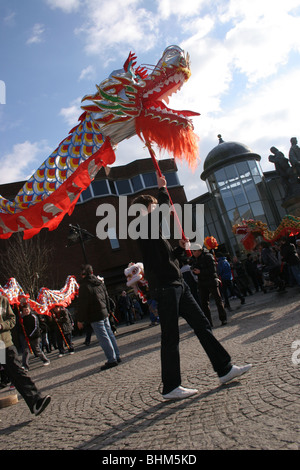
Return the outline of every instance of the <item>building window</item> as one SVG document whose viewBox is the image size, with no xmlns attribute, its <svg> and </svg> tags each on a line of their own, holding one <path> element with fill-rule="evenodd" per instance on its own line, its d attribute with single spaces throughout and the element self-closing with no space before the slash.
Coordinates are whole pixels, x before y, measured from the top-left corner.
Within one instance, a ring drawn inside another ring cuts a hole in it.
<svg viewBox="0 0 300 470">
<path fill-rule="evenodd" d="M 115 181 L 115 184 L 119 195 L 123 195 L 132 193 L 131 185 L 130 184 L 129 180 L 118 180 L 120 181 Z"/>
<path fill-rule="evenodd" d="M 150 172 L 152 173 L 147 173 L 142 175 L 144 182 L 145 186 L 148 187 L 156 187 L 157 185 L 157 180 L 155 172 Z"/>
<path fill-rule="evenodd" d="M 265 212 L 262 205 L 260 201 L 256 201 L 256 202 L 251 203 L 251 207 L 254 218 L 263 216 Z"/>
<path fill-rule="evenodd" d="M 250 175 L 250 172 L 248 164 L 246 161 L 241 161 L 243 162 L 239 162 L 235 165 L 237 165 L 237 169 L 238 173 L 240 176 L 240 178 L 247 177 L 251 176 Z"/>
<path fill-rule="evenodd" d="M 110 192 L 111 194 L 116 195 L 117 193 L 114 181 L 109 180 L 109 184 Z"/>
<path fill-rule="evenodd" d="M 220 193 L 224 204 L 225 206 L 225 210 L 227 211 L 233 209 L 235 206 L 235 202 L 231 191 L 229 186 L 227 186 L 220 189 Z M 223 210 L 222 212 L 224 212 Z"/>
<path fill-rule="evenodd" d="M 92 198 L 93 196 L 91 192 L 91 190 L 90 185 L 86 190 L 82 192 L 81 196 L 79 201 L 83 202 L 87 200 Z"/>
<path fill-rule="evenodd" d="M 248 198 L 248 201 L 251 202 L 257 201 L 259 200 L 259 196 L 255 185 L 252 179 L 247 179 L 247 181 L 244 181 L 244 188 Z"/>
<path fill-rule="evenodd" d="M 261 174 L 260 169 L 256 162 L 257 161 L 250 160 L 252 161 L 248 161 L 248 162 L 252 176 L 260 176 L 261 178 Z"/>
<path fill-rule="evenodd" d="M 248 202 L 245 194 L 244 189 L 240 182 L 239 181 L 232 185 L 232 192 L 237 206 L 240 206 L 247 203 Z"/>
<path fill-rule="evenodd" d="M 227 167 L 226 167 L 225 171 L 226 175 L 229 180 L 235 180 L 239 178 L 239 176 L 237 172 L 236 166 L 235 165 L 231 165 Z"/>
<path fill-rule="evenodd" d="M 167 173 L 164 175 L 166 179 L 167 185 L 169 187 L 173 186 L 177 186 L 180 185 L 180 184 L 177 173 L 175 172 L 170 172 L 172 173 Z"/>
<path fill-rule="evenodd" d="M 253 215 L 249 204 L 246 204 L 240 207 L 239 206 L 239 211 L 242 221 L 243 219 L 245 220 L 253 218 Z"/>
<path fill-rule="evenodd" d="M 120 246 L 119 241 L 117 237 L 116 230 L 114 227 L 109 227 L 107 231 L 108 237 L 109 238 L 112 250 L 115 250 L 120 248 Z"/>
<path fill-rule="evenodd" d="M 137 192 L 143 189 L 143 182 L 141 176 L 142 175 L 138 175 L 131 178 L 131 183 L 133 188 L 133 192 Z"/>
<path fill-rule="evenodd" d="M 97 180 L 93 181 L 92 185 L 94 196 L 98 196 L 107 195 L 109 194 L 109 190 L 107 182 L 107 180 Z"/>
<path fill-rule="evenodd" d="M 143 174 L 139 174 L 131 178 L 122 180 L 110 180 L 106 179 L 100 180 L 94 180 L 88 188 L 82 193 L 78 202 L 81 203 L 93 198 L 98 197 L 112 195 L 126 195 L 141 191 L 146 188 L 157 187 L 157 180 L 155 171 Z M 167 185 L 171 187 L 180 185 L 178 176 L 176 172 L 169 172 L 165 174 Z"/>
<path fill-rule="evenodd" d="M 215 172 L 215 175 L 218 186 L 221 187 L 226 183 L 227 179 L 224 169 L 220 169 Z"/>
</svg>

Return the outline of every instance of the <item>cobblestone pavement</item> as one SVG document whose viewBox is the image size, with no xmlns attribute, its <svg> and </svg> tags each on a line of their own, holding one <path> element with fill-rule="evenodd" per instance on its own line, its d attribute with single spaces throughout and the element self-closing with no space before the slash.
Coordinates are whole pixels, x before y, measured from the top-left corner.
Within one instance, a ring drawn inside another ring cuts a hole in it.
<svg viewBox="0 0 300 470">
<path fill-rule="evenodd" d="M 232 301 L 233 311 L 229 315 L 228 326 L 219 327 L 215 306 L 212 301 L 212 308 L 215 325 L 214 333 L 230 353 L 235 364 L 253 363 L 253 367 L 248 374 L 226 385 L 221 386 L 199 342 L 185 322 L 180 319 L 182 376 L 183 385 L 199 389 L 198 395 L 182 401 L 165 402 L 161 396 L 160 369 L 160 330 L 158 326 L 150 327 L 148 318 L 130 326 L 120 326 L 117 339 L 124 360 L 118 367 L 100 372 L 100 366 L 105 362 L 105 358 L 94 337 L 90 347 L 83 346 L 83 337 L 75 337 L 76 354 L 58 358 L 57 350 L 50 353 L 51 366 L 44 367 L 38 359 L 32 357 L 30 374 L 43 392 L 51 394 L 53 400 L 45 412 L 36 418 L 32 416 L 22 398 L 14 405 L 0 410 L 0 450 L 58 450 L 87 449 L 112 451 L 116 450 L 185 451 L 231 449 L 300 450 L 300 390 L 299 386 L 300 366 L 300 332 L 299 321 L 300 291 L 294 286 L 285 294 L 271 293 L 258 293 L 246 298 L 246 304 L 241 306 L 238 300 Z M 2 396 L 8 393 L 7 389 L 0 392 Z"/>
</svg>

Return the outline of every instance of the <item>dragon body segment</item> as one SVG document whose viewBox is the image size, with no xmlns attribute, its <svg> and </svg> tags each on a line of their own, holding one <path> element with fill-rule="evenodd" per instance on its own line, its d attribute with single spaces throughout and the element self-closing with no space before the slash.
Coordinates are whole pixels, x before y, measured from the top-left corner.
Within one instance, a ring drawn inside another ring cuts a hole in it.
<svg viewBox="0 0 300 470">
<path fill-rule="evenodd" d="M 165 149 L 176 158 L 186 159 L 192 167 L 197 163 L 198 153 L 198 137 L 194 134 L 191 116 L 199 114 L 189 111 L 175 111 L 168 108 L 169 97 L 180 88 L 191 76 L 189 56 L 178 46 L 169 46 L 150 74 L 145 67 L 136 67 L 136 56 L 131 52 L 122 69 L 112 72 L 110 76 L 98 85 L 96 93 L 92 95 L 86 95 L 82 100 L 82 114 L 77 125 L 22 187 L 12 202 L 0 196 L 0 238 L 9 238 L 14 232 L 23 231 L 25 239 L 34 236 L 44 227 L 54 231 L 66 214 L 71 214 L 80 195 L 92 182 L 100 168 L 115 161 L 114 147 L 120 142 L 137 134 L 148 143 L 156 143 L 160 149 Z"/>
<path fill-rule="evenodd" d="M 233 226 L 232 230 L 234 234 L 245 235 L 241 241 L 245 248 L 249 251 L 253 250 L 258 242 L 256 237 L 261 237 L 265 242 L 273 243 L 277 240 L 285 236 L 294 236 L 300 233 L 300 218 L 292 215 L 287 215 L 283 217 L 283 218 L 277 228 L 273 231 L 268 229 L 268 225 L 260 221 L 251 219 L 242 221 L 242 224 L 237 224 Z"/>
<path fill-rule="evenodd" d="M 89 115 L 77 126 L 72 130 L 67 138 L 63 140 L 60 144 L 48 158 L 30 178 L 24 185 L 18 193 L 13 201 L 10 201 L 1 197 L 0 202 L 1 213 L 5 211 L 12 214 L 25 209 L 41 201 L 56 190 L 66 181 L 83 162 L 93 155 L 96 151 L 100 149 L 104 141 L 103 136 L 92 120 Z"/>
</svg>

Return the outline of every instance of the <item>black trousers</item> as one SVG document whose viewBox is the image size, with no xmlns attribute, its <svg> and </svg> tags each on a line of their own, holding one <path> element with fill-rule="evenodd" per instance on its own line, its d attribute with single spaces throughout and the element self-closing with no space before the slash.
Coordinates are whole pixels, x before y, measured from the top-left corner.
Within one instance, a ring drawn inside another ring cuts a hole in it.
<svg viewBox="0 0 300 470">
<path fill-rule="evenodd" d="M 33 381 L 21 367 L 21 364 L 18 357 L 16 348 L 14 346 L 6 347 L 6 363 L 2 364 L 11 382 L 24 399 L 28 406 L 31 412 L 33 412 L 33 406 L 37 400 L 41 398 L 41 395 Z"/>
<path fill-rule="evenodd" d="M 242 302 L 243 297 L 238 288 L 233 284 L 232 280 L 222 280 L 222 292 L 224 296 L 225 303 L 225 307 L 230 307 L 229 299 L 228 294 L 228 290 L 230 291 L 230 295 L 235 296 L 241 300 Z"/>
<path fill-rule="evenodd" d="M 210 293 L 212 296 L 216 304 L 218 311 L 219 318 L 221 322 L 226 321 L 227 317 L 220 291 L 218 286 L 210 285 L 204 285 L 199 284 L 199 288 L 201 304 L 202 309 L 204 313 L 212 326 L 212 320 L 210 307 L 209 303 Z"/>
<path fill-rule="evenodd" d="M 220 376 L 227 374 L 231 367 L 231 359 L 228 353 L 214 336 L 209 322 L 192 295 L 189 288 L 186 283 L 178 285 L 172 285 L 165 288 L 157 289 L 155 297 L 158 303 L 158 311 L 160 319 L 161 331 L 161 368 L 163 387 L 162 394 L 167 394 L 181 384 L 180 360 L 179 351 L 179 327 L 178 323 L 179 315 L 184 318 L 194 331 L 212 364 L 214 370 Z"/>
</svg>

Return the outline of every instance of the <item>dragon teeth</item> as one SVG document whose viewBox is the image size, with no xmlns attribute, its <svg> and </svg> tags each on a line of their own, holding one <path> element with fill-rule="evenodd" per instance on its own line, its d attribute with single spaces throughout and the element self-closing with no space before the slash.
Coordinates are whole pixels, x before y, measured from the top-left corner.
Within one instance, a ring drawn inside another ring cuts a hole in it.
<svg viewBox="0 0 300 470">
<path fill-rule="evenodd" d="M 185 80 L 184 74 L 180 73 L 176 73 L 176 74 L 170 77 L 164 82 L 162 86 L 157 85 L 154 89 L 150 90 L 145 93 L 144 98 L 146 98 L 153 94 L 154 93 L 160 93 L 165 85 L 166 86 L 170 85 L 170 83 L 174 83 L 178 84 L 179 83 L 183 83 Z M 172 94 L 172 92 L 170 89 L 170 94 Z"/>
</svg>

